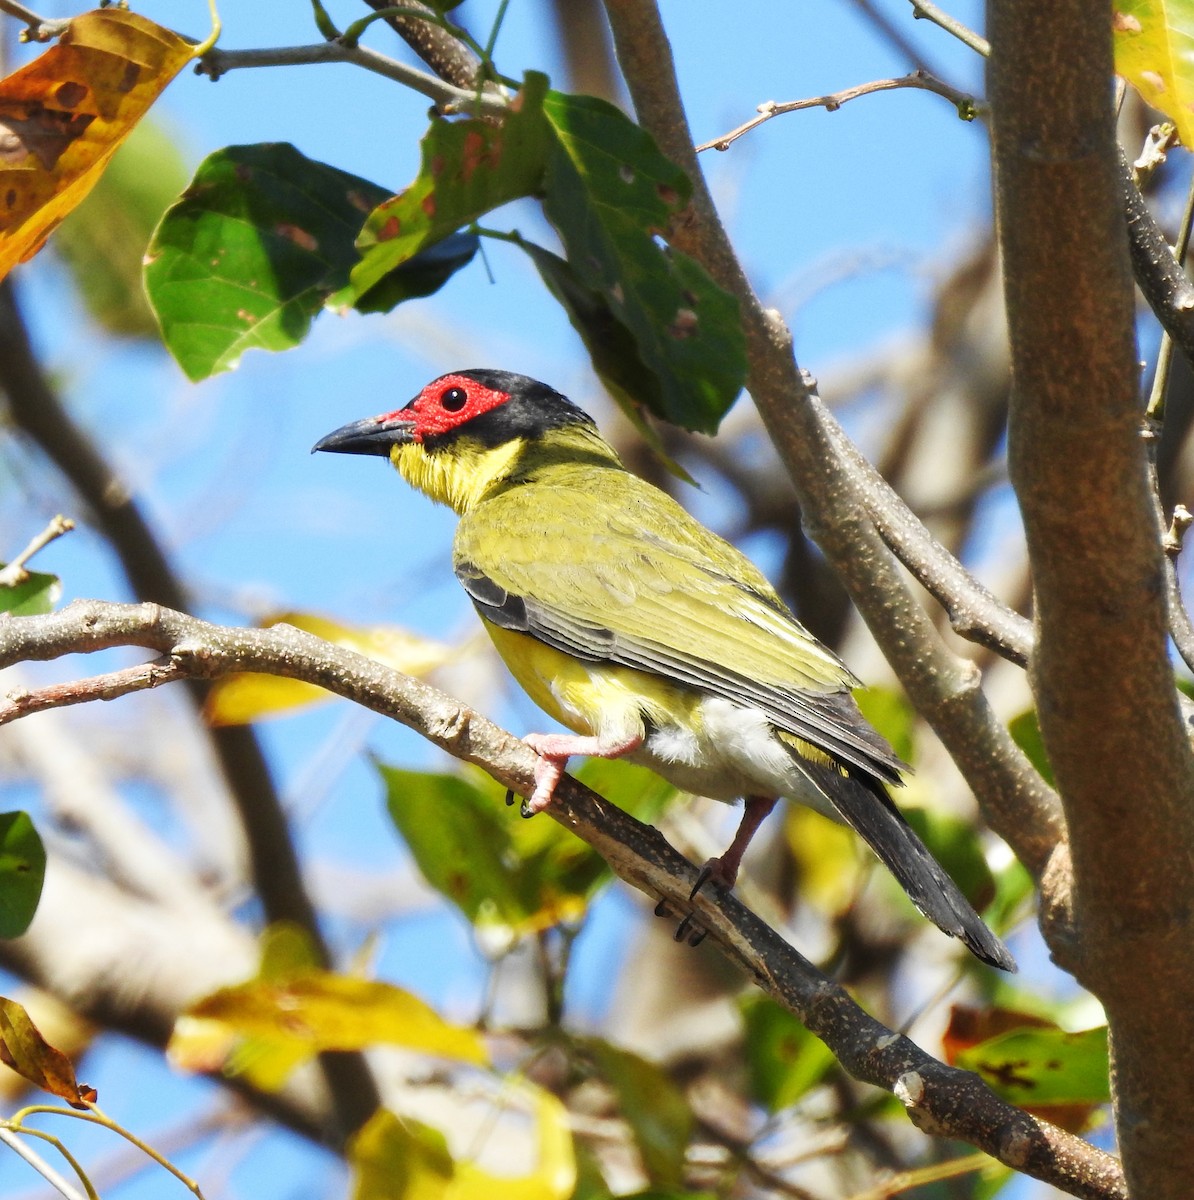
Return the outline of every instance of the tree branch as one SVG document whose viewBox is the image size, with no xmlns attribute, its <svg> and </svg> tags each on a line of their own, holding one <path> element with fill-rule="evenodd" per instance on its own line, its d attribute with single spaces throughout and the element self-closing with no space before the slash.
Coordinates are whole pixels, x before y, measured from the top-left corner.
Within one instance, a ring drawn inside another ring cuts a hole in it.
<svg viewBox="0 0 1194 1200">
<path fill-rule="evenodd" d="M 913 1121 L 927 1133 L 963 1139 L 1020 1171 L 1048 1181 L 1074 1195 L 1099 1200 L 1126 1197 L 1114 1158 L 1002 1101 L 975 1076 L 942 1064 L 865 1013 L 842 988 L 815 969 L 773 930 L 731 896 L 704 891 L 689 899 L 698 871 L 671 848 L 658 831 L 641 824 L 567 776 L 549 813 L 596 849 L 625 881 L 681 912 L 694 907 L 699 921 L 738 968 L 825 1042 L 854 1077 L 896 1093 Z M 526 797 L 534 788 L 535 754 L 525 743 L 439 691 L 376 662 L 283 624 L 262 630 L 221 627 L 151 604 L 129 605 L 78 600 L 57 613 L 35 617 L 11 617 L 0 623 L 0 668 L 19 661 L 48 659 L 120 645 L 135 645 L 154 650 L 196 677 L 212 678 L 234 671 L 263 671 L 315 683 L 411 727 L 456 757 L 479 765 L 503 785 Z"/>
<path fill-rule="evenodd" d="M 413 15 L 392 15 L 384 19 L 437 75 L 457 87 L 475 92 L 481 65 L 474 55 L 435 20 L 425 20 Z M 405 6 L 414 9 L 425 8 L 431 18 L 438 16 L 433 9 L 414 0 L 405 0 Z M 364 0 L 367 5 L 376 11 L 389 7 L 388 0 Z"/>
<path fill-rule="evenodd" d="M 479 93 L 474 89 L 459 87 L 366 47 L 347 45 L 337 40 L 301 46 L 238 50 L 210 49 L 196 64 L 196 73 L 208 75 L 213 81 L 231 70 L 327 63 L 350 63 L 392 80 L 428 97 L 444 112 L 476 111 L 497 114 L 506 110 L 506 102 L 496 93 Z"/>
<path fill-rule="evenodd" d="M 959 40 L 977 53 L 985 57 L 990 53 L 990 46 L 987 40 L 947 13 L 930 0 L 911 0 L 915 18 L 929 20 Z"/>
<path fill-rule="evenodd" d="M 802 379 L 793 358 L 790 334 L 777 313 L 763 309 L 733 252 L 701 174 L 678 91 L 670 48 L 655 5 L 639 0 L 606 0 L 616 47 L 640 120 L 672 160 L 684 168 L 693 180 L 693 202 L 685 223 L 672 232 L 674 244 L 694 257 L 739 300 L 748 346 L 748 387 L 796 487 L 809 531 L 836 569 L 917 709 L 926 717 L 960 767 L 990 823 L 1038 878 L 1064 832 L 1058 802 L 991 710 L 981 690 L 976 669 L 948 651 L 875 531 L 853 476 L 838 454 L 836 424 Z"/>
<path fill-rule="evenodd" d="M 859 97 L 889 90 L 912 89 L 927 91 L 944 97 L 954 104 L 962 120 L 971 120 L 979 114 L 979 106 L 970 94 L 955 88 L 918 68 L 906 76 L 873 81 L 823 96 L 787 102 L 766 101 L 758 105 L 757 116 L 719 137 L 695 147 L 697 153 L 710 149 L 727 150 L 733 142 L 748 132 L 777 116 L 818 107 L 834 113 L 844 104 Z"/>
<path fill-rule="evenodd" d="M 1113 69 L 1110 2 L 1065 0 L 1033 8 L 1015 0 L 993 0 L 988 7 L 992 50 L 989 74 L 998 219 L 1015 382 L 1009 425 L 1009 471 L 1021 504 L 1036 588 L 1038 640 L 1032 674 L 1042 734 L 1065 804 L 1071 843 L 1077 916 L 1083 935 L 1078 977 L 1103 1001 L 1111 1029 L 1118 1134 L 1133 1195 L 1172 1200 L 1189 1194 L 1186 1115 L 1194 1105 L 1194 968 L 1185 950 L 1194 938 L 1189 866 L 1194 859 L 1194 758 L 1180 717 L 1169 656 L 1161 536 L 1152 505 L 1141 428 L 1131 266 L 1110 83 Z"/>
</svg>

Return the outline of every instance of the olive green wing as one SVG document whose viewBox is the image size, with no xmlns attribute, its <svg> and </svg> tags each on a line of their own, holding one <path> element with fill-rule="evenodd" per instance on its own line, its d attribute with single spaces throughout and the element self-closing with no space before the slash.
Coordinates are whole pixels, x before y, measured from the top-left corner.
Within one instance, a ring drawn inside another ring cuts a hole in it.
<svg viewBox="0 0 1194 1200">
<path fill-rule="evenodd" d="M 580 659 L 632 667 L 764 711 L 776 727 L 819 746 L 843 762 L 895 783 L 902 764 L 860 715 L 849 691 L 857 682 L 842 662 L 800 626 L 756 567 L 732 546 L 705 528 L 665 494 L 621 470 L 579 469 L 559 472 L 559 481 L 526 483 L 487 500 L 460 520 L 454 547 L 455 571 L 481 615 L 497 626 L 526 633 Z"/>
</svg>

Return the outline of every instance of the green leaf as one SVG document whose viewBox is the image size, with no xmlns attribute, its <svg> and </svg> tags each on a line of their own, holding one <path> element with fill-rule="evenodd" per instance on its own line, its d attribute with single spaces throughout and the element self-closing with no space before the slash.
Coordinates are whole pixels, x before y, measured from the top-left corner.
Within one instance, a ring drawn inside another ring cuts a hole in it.
<svg viewBox="0 0 1194 1200">
<path fill-rule="evenodd" d="M 404 301 L 434 294 L 458 271 L 469 263 L 477 251 L 480 239 L 473 233 L 456 233 L 428 246 L 412 258 L 398 265 L 358 299 L 354 307 L 361 313 L 388 312 Z"/>
<path fill-rule="evenodd" d="M 333 305 L 358 303 L 395 267 L 487 212 L 513 200 L 541 191 L 549 134 L 543 118 L 542 103 L 548 84 L 545 76 L 531 71 L 512 107 L 501 120 L 434 118 L 421 144 L 421 166 L 418 176 L 403 192 L 378 204 L 370 213 L 359 238 L 360 261 L 352 270 L 350 284 L 330 300 Z"/>
<path fill-rule="evenodd" d="M 0 586 L 0 612 L 20 616 L 40 615 L 50 612 L 61 595 L 61 581 L 56 575 L 36 572 L 27 572 L 24 579 L 10 586 Z M 0 562 L 0 570 L 5 565 Z"/>
<path fill-rule="evenodd" d="M 833 1054 L 790 1013 L 771 1000 L 756 994 L 744 998 L 740 1003 L 745 1025 L 745 1045 L 751 1097 L 772 1113 L 793 1105 L 822 1080 L 835 1063 Z"/>
<path fill-rule="evenodd" d="M 1044 746 L 1036 711 L 1031 709 L 1014 718 L 1009 723 L 1009 731 L 1013 739 L 1030 761 L 1045 782 L 1055 787 L 1053 772 Z"/>
<path fill-rule="evenodd" d="M 167 211 L 153 237 L 145 269 L 145 286 L 168 348 L 192 381 L 233 368 L 247 349 L 286 350 L 301 342 L 330 295 L 343 287 L 359 257 L 354 243 L 367 214 L 390 193 L 365 179 L 310 159 L 286 143 L 227 147 L 206 158 L 180 200 Z M 429 294 L 472 257 L 477 240 L 463 236 L 425 259 L 409 263 L 397 277 L 378 276 L 376 291 L 360 298 L 364 311 L 387 309 L 407 298 Z"/>
<path fill-rule="evenodd" d="M 660 1067 L 632 1053 L 599 1039 L 587 1039 L 582 1045 L 598 1073 L 615 1092 L 620 1112 L 631 1128 L 647 1175 L 653 1185 L 666 1189 L 679 1189 L 682 1183 L 686 1152 L 693 1132 L 694 1116 L 682 1090 Z"/>
<path fill-rule="evenodd" d="M 1190 108 L 1194 102 L 1194 0 L 1117 0 L 1113 22 L 1116 71 L 1135 86 L 1148 104 L 1162 112 L 1176 124 L 1183 146 L 1194 148 L 1194 117 Z"/>
<path fill-rule="evenodd" d="M 1003 1098 L 1016 1105 L 1036 1109 L 1047 1106 L 1107 1103 L 1110 1097 L 1107 1029 L 1103 1027 L 1071 1034 L 1055 1027 L 1022 1027 L 1008 1032 L 961 1051 L 956 1057 L 956 1065 L 977 1073 Z"/>
<path fill-rule="evenodd" d="M 422 773 L 381 766 L 389 813 L 428 883 L 459 908 L 472 924 L 509 927 L 516 936 L 582 918 L 591 896 L 613 876 L 604 860 L 587 844 L 547 816 L 525 820 L 503 802 L 504 790 L 477 768 L 461 774 Z M 576 771 L 575 776 L 640 819 L 652 821 L 675 791 L 651 771 L 627 763 L 593 758 Z"/>
<path fill-rule="evenodd" d="M 159 339 L 159 328 L 141 282 L 147 244 L 164 213 L 187 183 L 187 167 L 171 136 L 149 117 L 140 121 L 117 151 L 93 189 L 56 231 L 51 246 L 66 264 L 92 319 L 116 336 Z"/>
<path fill-rule="evenodd" d="M 893 688 L 867 687 L 854 692 L 854 696 L 864 717 L 889 743 L 899 758 L 909 764 L 913 763 L 916 749 L 915 738 L 917 714 L 904 693 Z"/>
<path fill-rule="evenodd" d="M 0 938 L 16 938 L 27 930 L 36 911 L 43 886 L 46 861 L 44 846 L 28 814 L 22 811 L 0 813 Z"/>
<path fill-rule="evenodd" d="M 982 911 L 995 895 L 995 880 L 983 854 L 974 826 L 969 822 L 949 814 L 913 806 L 902 807 L 903 814 L 937 861 L 944 867 L 976 909 Z"/>
<path fill-rule="evenodd" d="M 659 242 L 688 201 L 691 188 L 686 175 L 662 155 L 648 134 L 606 101 L 552 91 L 543 102 L 554 136 L 547 164 L 545 212 L 565 244 L 568 260 L 584 286 L 601 295 L 618 321 L 632 332 L 642 362 L 658 379 L 657 415 L 686 428 L 713 433 L 741 389 L 746 371 L 745 346 L 736 300 L 720 289 L 697 263 L 678 251 L 665 249 Z M 648 404 L 653 397 L 635 397 Z"/>
<path fill-rule="evenodd" d="M 540 246 L 519 238 L 518 243 L 531 259 L 548 289 L 565 310 L 571 323 L 583 341 L 598 376 L 624 409 L 644 407 L 656 411 L 663 406 L 663 391 L 658 378 L 642 361 L 633 335 L 615 314 L 603 294 L 585 285 L 568 261 Z"/>
<path fill-rule="evenodd" d="M 626 415 L 663 464 L 674 474 L 691 484 L 696 481 L 666 453 L 659 435 L 646 417 L 645 412 L 660 412 L 665 404 L 660 378 L 643 363 L 633 333 L 618 319 L 605 297 L 584 284 L 566 260 L 535 244 L 518 237 L 516 242 L 531 258 L 547 288 L 564 309 L 588 351 L 595 372 Z"/>
<path fill-rule="evenodd" d="M 387 807 L 392 820 L 406 842 L 426 882 L 455 904 L 473 924 L 525 926 L 536 908 L 519 878 L 507 821 L 499 811 L 499 800 L 460 775 L 426 773 L 381 766 L 380 772 L 387 790 Z"/>
<path fill-rule="evenodd" d="M 385 1108 L 378 1110 L 350 1141 L 347 1154 L 348 1163 L 353 1170 L 352 1200 L 436 1200 L 440 1197 L 447 1197 L 456 1168 L 442 1133 L 409 1117 L 400 1117 Z"/>
</svg>

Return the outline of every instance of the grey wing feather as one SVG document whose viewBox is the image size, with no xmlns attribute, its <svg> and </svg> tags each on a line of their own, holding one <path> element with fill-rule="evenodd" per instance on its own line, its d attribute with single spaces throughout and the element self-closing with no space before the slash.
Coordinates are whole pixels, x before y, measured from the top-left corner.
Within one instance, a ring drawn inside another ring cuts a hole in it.
<svg viewBox="0 0 1194 1200">
<path fill-rule="evenodd" d="M 793 691 L 747 678 L 726 665 L 714 663 L 654 641 L 626 635 L 571 616 L 534 599 L 515 595 L 492 580 L 475 564 L 463 560 L 456 565 L 456 574 L 480 614 L 496 626 L 528 634 L 559 650 L 590 662 L 609 662 L 664 676 L 703 692 L 760 708 L 778 728 L 816 745 L 848 765 L 897 785 L 904 766 L 879 735 L 863 721 L 849 692 Z"/>
</svg>

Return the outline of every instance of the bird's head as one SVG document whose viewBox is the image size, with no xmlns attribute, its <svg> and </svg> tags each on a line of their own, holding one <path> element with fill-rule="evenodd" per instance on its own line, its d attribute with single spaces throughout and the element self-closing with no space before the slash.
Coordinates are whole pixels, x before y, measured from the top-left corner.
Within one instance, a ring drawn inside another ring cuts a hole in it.
<svg viewBox="0 0 1194 1200">
<path fill-rule="evenodd" d="M 529 447 L 555 444 L 562 448 L 570 442 L 569 432 L 579 432 L 587 439 L 599 439 L 592 419 L 563 395 L 529 377 L 499 370 L 471 369 L 448 373 L 428 384 L 401 409 L 346 424 L 318 441 L 312 450 L 387 456 L 409 483 L 461 513 L 472 507 L 494 483 L 511 475 Z"/>
</svg>

